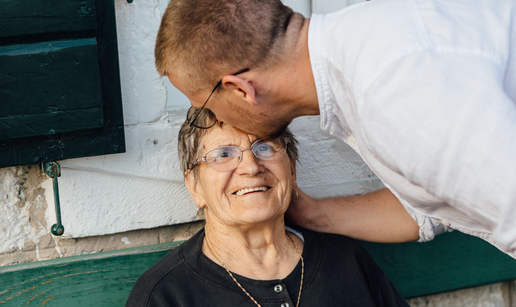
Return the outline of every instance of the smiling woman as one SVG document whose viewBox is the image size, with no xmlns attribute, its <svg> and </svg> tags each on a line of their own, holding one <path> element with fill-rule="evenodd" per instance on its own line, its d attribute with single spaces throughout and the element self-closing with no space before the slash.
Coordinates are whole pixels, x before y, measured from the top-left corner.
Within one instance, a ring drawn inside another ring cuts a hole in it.
<svg viewBox="0 0 516 307">
<path fill-rule="evenodd" d="M 185 177 L 187 186 L 198 207 L 206 209 L 207 229 L 230 226 L 227 231 L 234 231 L 236 227 L 241 228 L 253 223 L 272 222 L 279 223 L 278 217 L 283 216 L 288 206 L 292 191 L 296 188 L 295 175 L 295 167 L 286 154 L 286 141 L 278 139 L 267 142 L 257 140 L 254 136 L 242 133 L 229 126 L 222 125 L 209 132 L 203 142 L 203 147 L 209 149 L 203 157 L 196 160 L 193 165 L 199 170 L 197 179 L 190 170 Z M 280 228 L 285 226 L 278 224 Z"/>
<path fill-rule="evenodd" d="M 316 233 L 294 226 L 286 226 L 284 216 L 291 202 L 295 202 L 298 194 L 296 180 L 297 142 L 289 129 L 278 138 L 265 141 L 220 122 L 206 130 L 191 127 L 187 120 L 179 132 L 179 154 L 185 177 L 186 184 L 197 206 L 205 211 L 206 224 L 204 229 L 166 256 L 139 278 L 133 289 L 126 306 L 276 306 L 288 307 L 334 305 L 345 306 L 408 306 L 383 272 L 363 249 L 351 239 L 343 236 Z M 197 120 L 201 125 L 214 119 L 210 110 L 201 110 Z"/>
</svg>

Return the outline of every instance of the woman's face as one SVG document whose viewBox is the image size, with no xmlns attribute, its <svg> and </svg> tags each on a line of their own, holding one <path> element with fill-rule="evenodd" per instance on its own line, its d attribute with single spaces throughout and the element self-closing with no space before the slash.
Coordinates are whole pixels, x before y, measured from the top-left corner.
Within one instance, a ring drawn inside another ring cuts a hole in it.
<svg viewBox="0 0 516 307">
<path fill-rule="evenodd" d="M 249 225 L 257 223 L 264 223 L 282 218 L 288 207 L 293 189 L 296 188 L 295 166 L 291 163 L 287 154 L 283 155 L 279 160 L 267 161 L 257 159 L 249 149 L 243 152 L 242 160 L 235 170 L 225 172 L 217 171 L 204 162 L 198 164 L 198 175 L 196 180 L 192 171 L 186 175 L 187 186 L 198 207 L 207 207 L 206 214 L 206 223 L 217 222 L 229 226 L 236 226 Z M 211 149 L 222 146 L 233 145 L 242 148 L 249 148 L 257 140 L 256 136 L 244 133 L 228 126 L 219 127 L 215 126 L 203 137 L 202 144 L 203 148 L 201 156 Z"/>
</svg>

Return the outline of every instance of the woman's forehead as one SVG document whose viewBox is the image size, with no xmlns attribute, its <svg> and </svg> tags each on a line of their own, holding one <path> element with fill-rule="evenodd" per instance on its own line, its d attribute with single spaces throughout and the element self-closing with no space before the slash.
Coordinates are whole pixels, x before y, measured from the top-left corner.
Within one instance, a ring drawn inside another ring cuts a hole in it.
<svg viewBox="0 0 516 307">
<path fill-rule="evenodd" d="M 226 145 L 232 145 L 239 146 L 242 144 L 252 143 L 259 138 L 253 134 L 248 134 L 230 126 L 225 125 L 221 127 L 213 126 L 203 138 L 202 142 L 205 149 L 210 149 L 214 147 Z"/>
</svg>

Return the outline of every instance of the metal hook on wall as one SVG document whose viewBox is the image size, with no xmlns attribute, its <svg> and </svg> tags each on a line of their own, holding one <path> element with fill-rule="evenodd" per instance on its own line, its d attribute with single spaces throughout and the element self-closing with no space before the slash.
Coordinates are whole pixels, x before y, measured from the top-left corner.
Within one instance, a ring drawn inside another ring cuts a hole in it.
<svg viewBox="0 0 516 307">
<path fill-rule="evenodd" d="M 43 164 L 43 169 L 46 174 L 52 178 L 53 183 L 54 199 L 56 215 L 57 224 L 52 225 L 51 229 L 51 233 L 56 236 L 61 236 L 64 232 L 64 228 L 61 222 L 61 218 L 59 198 L 58 184 L 57 177 L 60 177 L 61 175 L 60 165 L 56 162 L 47 162 Z"/>
</svg>

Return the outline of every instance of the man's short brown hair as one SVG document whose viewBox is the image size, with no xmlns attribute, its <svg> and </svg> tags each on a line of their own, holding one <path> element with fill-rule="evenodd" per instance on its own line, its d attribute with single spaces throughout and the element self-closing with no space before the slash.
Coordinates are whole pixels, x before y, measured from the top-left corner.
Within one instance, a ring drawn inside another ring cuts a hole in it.
<svg viewBox="0 0 516 307">
<path fill-rule="evenodd" d="M 158 72 L 162 75 L 173 74 L 184 80 L 188 90 L 194 93 L 212 87 L 223 75 L 233 73 L 244 68 L 252 68 L 258 65 L 266 67 L 274 62 L 282 52 L 284 47 L 282 43 L 288 25 L 294 13 L 290 8 L 283 5 L 280 0 L 171 0 L 163 16 L 157 37 L 155 51 L 156 65 Z"/>
</svg>

